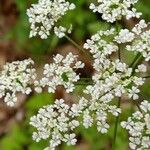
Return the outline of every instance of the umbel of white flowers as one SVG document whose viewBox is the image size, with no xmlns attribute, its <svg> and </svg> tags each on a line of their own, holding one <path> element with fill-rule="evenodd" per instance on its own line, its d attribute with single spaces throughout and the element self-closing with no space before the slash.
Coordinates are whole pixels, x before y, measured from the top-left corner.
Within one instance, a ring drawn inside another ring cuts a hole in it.
<svg viewBox="0 0 150 150">
<path fill-rule="evenodd" d="M 11 63 L 7 63 L 3 68 L 3 69 L 0 73 L 0 98 L 4 97 L 4 101 L 10 106 L 14 106 L 14 105 L 17 100 L 17 96 L 15 95 L 19 92 L 23 93 L 24 94 L 30 94 L 32 90 L 31 89 L 32 84 L 33 86 L 33 81 L 34 81 L 36 77 L 36 73 L 34 68 L 33 67 L 34 62 L 30 59 L 26 59 L 28 60 L 20 61 L 15 61 Z"/>
<path fill-rule="evenodd" d="M 31 8 L 27 10 L 27 14 L 29 18 L 29 21 L 31 25 L 30 37 L 32 37 L 38 35 L 43 39 L 47 39 L 50 34 L 50 32 L 54 27 L 54 31 L 57 36 L 61 38 L 63 35 L 64 37 L 64 32 L 67 30 L 63 27 L 57 27 L 57 22 L 65 15 L 68 10 L 71 10 L 75 8 L 75 5 L 72 3 L 67 2 L 64 0 L 39 0 L 37 4 L 32 4 L 32 6 Z"/>
<path fill-rule="evenodd" d="M 50 146 L 44 149 L 47 150 L 54 150 L 56 146 L 60 145 L 62 141 L 63 142 L 66 142 L 68 146 L 69 145 L 75 145 L 77 140 L 76 141 L 74 130 L 78 125 L 79 127 L 79 120 L 78 122 L 75 118 L 75 116 L 79 115 L 80 112 L 73 112 L 71 107 L 66 104 L 64 104 L 64 100 L 62 99 L 55 101 L 55 104 L 43 107 L 44 108 L 41 108 L 36 116 L 31 117 L 30 124 L 37 128 L 36 129 L 38 131 L 33 133 L 33 139 L 37 141 L 38 142 L 42 139 L 50 139 Z M 83 101 L 81 105 L 80 103 L 80 106 L 81 112 L 85 103 Z M 74 115 L 74 116 L 72 115 L 73 113 Z"/>
<path fill-rule="evenodd" d="M 132 6 L 138 2 L 138 0 L 96 0 L 98 1 L 98 5 L 96 5 L 93 3 L 91 3 L 90 8 L 91 10 L 92 8 L 93 12 L 97 12 L 101 14 L 102 14 L 102 19 L 107 20 L 105 21 L 110 22 L 112 23 L 116 21 L 117 20 L 121 20 L 124 15 L 126 18 L 127 19 L 131 19 L 129 18 L 135 17 L 139 18 L 142 13 L 136 12 L 136 9 L 132 7 Z"/>
<path fill-rule="evenodd" d="M 72 55 L 74 54 L 70 53 L 64 58 L 62 55 L 58 54 L 53 58 L 54 62 L 55 63 L 50 64 L 46 64 L 44 67 L 44 71 L 43 73 L 44 77 L 39 81 L 35 81 L 34 86 L 35 84 L 35 89 L 37 92 L 41 92 L 43 87 L 48 87 L 48 92 L 53 93 L 55 92 L 57 86 L 61 85 L 65 88 L 67 93 L 72 92 L 74 89 L 75 88 L 74 83 L 78 81 L 80 79 L 79 75 L 76 74 L 75 70 L 79 69 L 84 67 L 84 63 L 80 62 L 82 61 L 77 61 L 77 55 Z"/>
</svg>

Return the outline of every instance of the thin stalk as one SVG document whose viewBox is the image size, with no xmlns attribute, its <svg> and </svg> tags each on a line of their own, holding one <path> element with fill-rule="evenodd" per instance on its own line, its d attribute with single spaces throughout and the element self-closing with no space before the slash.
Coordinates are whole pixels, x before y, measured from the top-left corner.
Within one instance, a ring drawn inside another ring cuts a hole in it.
<svg viewBox="0 0 150 150">
<path fill-rule="evenodd" d="M 74 84 L 76 85 L 93 85 L 93 82 L 91 78 L 79 78 L 81 79 Z"/>
<path fill-rule="evenodd" d="M 117 47 L 119 47 L 118 52 L 118 58 L 121 62 L 121 50 L 119 46 Z"/>
<path fill-rule="evenodd" d="M 139 58 L 140 60 L 142 56 L 139 52 L 135 57 L 131 64 L 130 63 L 129 67 L 133 67 L 136 66 L 137 62 L 138 64 Z"/>
<path fill-rule="evenodd" d="M 142 112 L 142 111 L 138 103 L 135 103 L 135 104 L 140 112 Z"/>
<path fill-rule="evenodd" d="M 142 55 L 140 55 L 135 62 L 133 66 L 133 70 L 135 70 L 137 67 L 139 63 L 142 59 L 143 58 Z"/>
<path fill-rule="evenodd" d="M 118 46 L 118 58 L 121 62 L 121 49 L 119 43 Z M 120 22 L 116 21 L 116 29 L 119 34 L 119 30 L 120 26 L 119 28 L 119 23 Z"/>
<path fill-rule="evenodd" d="M 93 85 L 93 83 L 91 82 L 86 82 L 88 83 L 82 82 L 78 82 L 74 83 L 76 86 L 81 85 Z"/>
<path fill-rule="evenodd" d="M 70 42 L 77 48 L 78 48 L 78 49 L 80 52 L 85 54 L 88 58 L 92 58 L 90 54 L 86 51 L 79 45 L 73 40 L 69 37 L 70 36 L 65 35 L 66 39 Z"/>
<path fill-rule="evenodd" d="M 150 76 L 146 76 L 142 78 L 149 79 L 150 77 Z"/>
<path fill-rule="evenodd" d="M 120 115 L 118 113 L 118 117 L 117 115 L 115 123 L 114 133 L 113 142 L 112 149 L 115 150 L 116 139 L 117 135 L 118 124 Z M 118 103 L 117 107 L 120 108 L 121 102 L 121 98 L 118 99 Z"/>
<path fill-rule="evenodd" d="M 132 75 L 136 74 L 135 73 L 135 70 L 137 67 L 140 61 L 142 61 L 143 57 L 139 52 L 135 57 L 131 64 L 128 66 L 133 69 Z"/>
</svg>

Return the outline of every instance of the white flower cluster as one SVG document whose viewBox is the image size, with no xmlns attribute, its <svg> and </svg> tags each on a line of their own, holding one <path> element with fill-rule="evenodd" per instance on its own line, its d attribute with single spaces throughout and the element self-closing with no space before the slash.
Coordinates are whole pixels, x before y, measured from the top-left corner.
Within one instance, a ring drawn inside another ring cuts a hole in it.
<svg viewBox="0 0 150 150">
<path fill-rule="evenodd" d="M 54 33 L 60 38 L 64 37 L 65 36 L 66 28 L 65 28 L 61 26 L 57 27 L 54 27 Z"/>
<path fill-rule="evenodd" d="M 99 5 L 96 5 L 92 3 L 91 2 L 90 9 L 94 10 L 93 11 L 93 12 L 97 12 L 101 14 L 102 14 L 102 19 L 107 20 L 105 21 L 110 22 L 112 23 L 116 21 L 117 20 L 121 20 L 124 15 L 127 19 L 129 19 L 133 17 L 139 18 L 141 14 L 142 13 L 137 12 L 135 8 L 133 8 L 133 5 L 137 3 L 139 1 L 137 0 L 97 0 L 98 4 Z"/>
<path fill-rule="evenodd" d="M 30 59 L 26 59 L 28 60 L 20 61 L 15 61 L 11 63 L 7 63 L 3 68 L 3 69 L 0 74 L 0 98 L 4 97 L 4 101 L 10 106 L 14 106 L 14 105 L 17 100 L 17 96 L 15 95 L 19 92 L 23 93 L 24 94 L 30 94 L 31 90 L 31 86 L 32 86 L 36 77 L 35 69 L 33 67 L 34 62 Z"/>
<path fill-rule="evenodd" d="M 94 58 L 94 61 L 93 66 L 96 71 L 95 75 L 93 76 L 93 80 L 95 84 L 94 86 L 90 86 L 92 90 L 93 91 L 89 93 L 93 95 L 93 97 L 98 97 L 102 94 L 113 89 L 114 95 L 115 96 L 120 97 L 124 94 L 128 95 L 129 98 L 133 98 L 135 100 L 139 98 L 138 94 L 140 91 L 138 87 L 144 84 L 144 79 L 140 77 L 134 76 L 132 75 L 134 70 L 132 68 L 128 68 L 128 66 L 124 63 L 123 63 L 119 60 L 112 61 L 108 58 L 113 52 L 117 52 L 119 48 L 118 45 L 119 43 L 128 42 L 132 41 L 134 37 L 134 33 L 130 34 L 128 30 L 120 31 L 119 35 L 116 36 L 115 31 L 114 29 L 104 31 L 100 31 L 96 34 L 91 37 L 91 39 L 88 39 L 84 46 L 85 49 L 89 49 L 92 54 Z M 137 69 L 136 67 L 136 72 L 142 72 L 141 68 L 139 65 Z M 117 45 L 114 41 L 115 41 L 119 42 L 118 43 Z M 128 35 L 124 36 L 125 32 Z M 145 67 L 144 65 L 143 70 Z"/>
<path fill-rule="evenodd" d="M 102 61 L 105 60 L 106 56 L 108 56 L 112 54 L 114 52 L 118 51 L 118 46 L 115 44 L 114 43 L 112 38 L 114 37 L 115 33 L 115 29 L 112 28 L 112 29 L 104 31 L 100 31 L 96 33 L 96 34 L 91 37 L 91 39 L 88 39 L 84 45 L 85 50 L 86 49 L 90 49 L 90 51 L 95 59 L 97 59 L 97 57 L 101 57 L 102 58 L 98 61 L 104 62 Z"/>
<path fill-rule="evenodd" d="M 75 145 L 77 141 L 75 133 L 73 131 L 75 128 L 79 126 L 79 121 L 78 121 L 75 119 L 76 115 L 77 117 L 84 107 L 84 102 L 82 101 L 77 105 L 79 109 L 77 111 L 75 108 L 75 104 L 71 107 L 66 104 L 64 104 L 64 100 L 62 99 L 55 101 L 55 104 L 46 106 L 42 108 L 39 110 L 37 115 L 30 118 L 30 124 L 36 128 L 38 132 L 34 132 L 33 135 L 33 139 L 37 142 L 38 142 L 42 139 L 50 139 L 50 146 L 44 149 L 47 150 L 55 150 L 55 148 L 63 142 L 67 143 L 67 145 Z"/>
<path fill-rule="evenodd" d="M 78 104 L 73 104 L 72 106 L 70 115 L 74 117 L 74 116 L 79 117 L 77 116 L 81 116 L 83 117 L 83 121 L 82 123 L 85 128 L 89 128 L 90 127 L 94 124 L 96 123 L 98 132 L 103 133 L 101 134 L 107 133 L 109 126 L 107 122 L 107 117 L 109 112 L 110 113 L 115 116 L 118 116 L 119 113 L 121 113 L 121 109 L 116 107 L 115 105 L 111 105 L 110 102 L 113 98 L 113 96 L 110 91 L 110 93 L 106 95 L 102 95 L 101 97 L 94 98 L 90 95 L 91 96 L 90 100 L 87 100 L 87 99 L 83 97 L 80 99 Z M 88 91 L 90 87 L 87 87 L 87 90 L 85 90 L 85 93 L 88 94 L 90 93 Z"/>
<path fill-rule="evenodd" d="M 132 150 L 143 150 L 150 149 L 150 103 L 146 100 L 142 102 L 140 106 L 141 111 L 137 111 L 134 113 L 133 113 L 131 117 L 129 117 L 127 121 L 125 121 L 121 122 L 121 126 L 127 130 L 129 130 L 128 131 L 130 135 L 129 141 L 130 141 L 129 145 Z"/>
<path fill-rule="evenodd" d="M 61 86 L 61 85 L 65 87 L 65 88 L 68 93 L 73 91 L 75 87 L 74 84 L 76 82 L 80 79 L 79 75 L 77 75 L 75 71 L 80 68 L 83 68 L 84 66 L 84 65 L 81 61 L 77 61 L 77 55 L 72 55 L 74 54 L 70 53 L 65 57 L 61 56 L 63 55 L 58 54 L 52 59 L 54 59 L 54 63 L 50 64 L 46 64 L 44 67 L 44 71 L 43 73 L 44 77 L 39 81 L 35 81 L 35 86 L 36 86 L 35 90 L 38 92 L 40 92 L 42 91 L 42 87 L 48 86 L 48 92 L 53 93 L 55 92 L 57 86 Z"/>
<path fill-rule="evenodd" d="M 94 93 L 93 95 L 92 92 L 96 93 L 96 91 L 98 92 L 99 92 L 97 88 L 95 92 L 94 90 L 93 92 L 92 86 L 88 86 L 86 90 L 85 89 L 85 93 L 89 94 L 90 92 L 90 100 L 86 100 L 87 103 L 84 104 L 88 105 L 82 110 L 83 116 L 83 125 L 85 128 L 89 128 L 90 127 L 94 124 L 96 123 L 97 128 L 98 132 L 103 133 L 101 134 L 107 133 L 108 130 L 110 126 L 109 126 L 107 118 L 109 113 L 115 116 L 117 116 L 121 113 L 121 109 L 114 105 L 113 105 L 110 103 L 114 97 L 111 92 L 106 93 L 103 95 L 102 93 L 101 96 L 93 97 Z"/>
<path fill-rule="evenodd" d="M 33 132 L 33 139 L 37 142 L 38 142 L 43 139 L 46 140 L 46 139 L 50 139 L 50 146 L 44 149 L 47 150 L 55 150 L 55 148 L 63 142 L 67 143 L 67 145 L 75 145 L 77 141 L 74 131 L 80 124 L 80 123 L 77 118 L 83 116 L 83 126 L 86 128 L 90 127 L 96 122 L 97 126 L 97 130 L 102 133 L 106 133 L 109 127 L 109 126 L 106 121 L 107 121 L 107 113 L 110 113 L 117 117 L 120 112 L 121 112 L 121 109 L 117 108 L 118 107 L 111 105 L 112 106 L 108 105 L 110 101 L 108 96 L 104 96 L 99 99 L 100 100 L 93 99 L 90 101 L 87 100 L 83 97 L 80 99 L 78 104 L 74 104 L 71 106 L 66 105 L 68 104 L 64 104 L 64 100 L 62 99 L 58 100 L 57 99 L 53 105 L 49 105 L 44 107 L 39 110 L 37 115 L 30 118 L 30 124 L 36 128 L 38 130 L 35 132 Z"/>
<path fill-rule="evenodd" d="M 146 28 L 148 28 L 148 24 L 146 24 L 145 20 L 141 20 L 138 24 L 136 24 L 134 28 L 130 31 L 127 29 L 121 29 L 117 36 L 114 37 L 114 42 L 115 40 L 118 44 L 125 43 L 126 43 L 126 45 L 125 49 L 129 51 L 137 52 L 141 53 L 143 57 L 144 57 L 146 61 L 149 61 L 150 59 L 150 41 L 149 43 L 150 39 L 150 30 L 148 29 Z"/>
<path fill-rule="evenodd" d="M 71 10 L 75 8 L 75 5 L 71 3 L 67 2 L 64 0 L 39 0 L 38 3 L 39 4 L 32 4 L 32 6 L 31 8 L 27 10 L 27 14 L 29 18 L 29 21 L 31 25 L 31 29 L 30 36 L 31 37 L 38 35 L 43 39 L 45 39 L 50 35 L 50 31 L 56 26 L 56 23 L 66 14 L 68 10 Z M 58 37 L 62 37 L 62 34 L 57 32 L 56 33 L 57 28 L 56 27 L 55 30 L 55 32 Z M 63 31 L 67 30 L 63 28 Z M 63 27 L 58 27 L 58 28 L 62 28 Z"/>
<path fill-rule="evenodd" d="M 107 59 L 102 63 L 103 62 L 98 63 L 99 58 L 96 59 L 94 63 L 95 69 L 98 71 L 94 74 L 93 79 L 93 80 L 95 84 L 94 86 L 88 86 L 88 90 L 90 94 L 91 94 L 93 98 L 97 98 L 101 96 L 101 94 L 111 91 L 111 94 L 113 94 L 113 96 L 122 97 L 120 96 L 126 95 L 130 98 L 132 98 L 135 100 L 139 98 L 138 93 L 140 92 L 139 87 L 140 86 L 144 84 L 145 79 L 141 77 L 134 76 L 132 75 L 133 69 L 128 67 L 125 63 L 123 63 L 118 60 L 117 60 L 114 62 Z M 141 70 L 137 69 L 137 73 L 139 71 Z"/>
<path fill-rule="evenodd" d="M 137 52 L 141 53 L 143 57 L 144 57 L 146 61 L 149 61 L 150 59 L 150 32 L 149 28 L 147 31 L 146 28 L 148 27 L 148 23 L 147 25 L 144 20 L 141 20 L 132 30 L 132 32 L 134 32 L 136 36 L 135 36 L 134 40 L 133 40 L 131 45 L 127 45 L 126 48 L 126 49 L 130 51 Z"/>
<path fill-rule="evenodd" d="M 113 28 L 105 31 L 99 31 L 84 43 L 84 48 L 90 51 L 94 58 L 93 63 L 94 73 L 92 77 L 92 85 L 89 85 L 85 88 L 84 93 L 89 98 L 81 97 L 78 103 L 70 106 L 64 103 L 64 99 L 56 100 L 54 104 L 41 108 L 36 116 L 31 117 L 30 124 L 36 128 L 38 131 L 33 133 L 33 139 L 38 142 L 43 139 L 44 140 L 49 139 L 50 146 L 44 149 L 46 150 L 55 150 L 55 148 L 63 142 L 67 143 L 67 145 L 75 145 L 77 141 L 74 130 L 81 124 L 86 128 L 96 125 L 99 132 L 103 134 L 109 130 L 108 115 L 118 116 L 121 112 L 121 109 L 114 104 L 115 99 L 119 97 L 125 96 L 136 101 L 139 97 L 140 89 L 138 88 L 144 84 L 145 78 L 141 78 L 141 74 L 147 71 L 146 65 L 135 62 L 129 66 L 121 60 L 120 55 L 117 60 L 112 54 L 124 50 L 132 51 L 140 53 L 144 57 L 146 61 L 150 61 L 150 31 L 145 21 L 142 20 L 130 30 L 128 29 L 121 29 L 119 32 Z M 0 85 L 6 82 L 1 88 L 2 96 L 6 97 L 5 101 L 9 102 L 9 106 L 13 104 L 12 101 L 16 102 L 15 92 L 28 93 L 32 92 L 28 85 L 31 80 L 34 80 L 34 84 L 36 92 L 42 92 L 42 89 L 46 87 L 50 93 L 55 93 L 57 86 L 62 86 L 66 89 L 66 93 L 73 92 L 75 86 L 74 84 L 80 79 L 79 74 L 76 73 L 77 69 L 84 68 L 84 63 L 77 60 L 77 56 L 70 53 L 65 57 L 59 54 L 57 54 L 53 59 L 53 63 L 44 65 L 43 78 L 35 81 L 35 70 L 31 67 L 29 71 L 25 68 L 29 67 L 23 63 L 25 66 L 21 73 L 18 73 L 20 66 L 14 69 L 10 69 L 11 75 L 7 72 L 3 75 L 11 78 L 9 85 L 7 82 L 8 78 L 5 79 L 1 77 Z M 45 39 L 49 36 L 51 29 L 60 38 L 64 37 L 67 29 L 61 26 L 58 26 L 58 22 L 67 11 L 75 8 L 75 6 L 64 0 L 39 0 L 37 4 L 33 4 L 31 8 L 26 11 L 29 17 L 29 21 L 31 24 L 31 30 L 30 37 L 38 35 L 43 39 Z M 150 103 L 147 101 L 143 101 L 140 106 L 141 111 L 137 111 L 130 117 L 129 117 L 127 122 L 122 122 L 121 125 L 128 130 L 131 137 L 129 138 L 130 142 L 130 148 L 140 150 L 150 148 Z M 129 19 L 133 17 L 139 18 L 141 14 L 132 6 L 138 2 L 138 0 L 97 0 L 98 6 L 92 3 L 90 7 L 93 11 L 102 14 L 102 19 L 112 23 L 125 17 Z M 11 104 L 8 100 L 9 95 L 7 93 L 11 93 Z M 24 79 L 24 75 L 28 76 L 30 77 Z M 14 81 L 15 85 L 10 86 Z M 17 78 L 20 74 L 21 78 Z M 32 62 L 28 64 L 33 64 Z"/>
<path fill-rule="evenodd" d="M 131 32 L 127 29 L 121 29 L 121 31 L 120 31 L 118 36 L 115 37 L 115 41 L 120 44 L 123 43 L 131 42 L 135 37 L 134 33 Z"/>
</svg>

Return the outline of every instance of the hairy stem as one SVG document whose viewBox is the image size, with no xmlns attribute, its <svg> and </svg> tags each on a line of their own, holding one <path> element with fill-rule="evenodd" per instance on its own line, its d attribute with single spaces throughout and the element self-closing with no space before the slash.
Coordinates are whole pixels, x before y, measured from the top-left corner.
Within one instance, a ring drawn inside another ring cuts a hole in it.
<svg viewBox="0 0 150 150">
<path fill-rule="evenodd" d="M 116 139 L 117 135 L 117 131 L 118 127 L 119 117 L 120 115 L 118 113 L 118 117 L 117 115 L 115 123 L 114 133 L 113 142 L 112 149 L 115 150 Z M 117 107 L 120 108 L 121 102 L 121 98 L 118 99 L 118 103 Z"/>
</svg>

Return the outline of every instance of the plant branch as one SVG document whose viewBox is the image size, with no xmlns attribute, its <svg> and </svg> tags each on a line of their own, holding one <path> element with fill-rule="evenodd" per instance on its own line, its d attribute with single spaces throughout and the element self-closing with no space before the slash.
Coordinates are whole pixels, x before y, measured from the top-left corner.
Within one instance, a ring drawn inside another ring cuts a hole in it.
<svg viewBox="0 0 150 150">
<path fill-rule="evenodd" d="M 78 49 L 80 52 L 85 54 L 88 58 L 92 59 L 91 55 L 88 53 L 89 52 L 85 50 L 73 40 L 69 37 L 70 36 L 65 35 L 66 39 L 70 42 L 77 48 L 78 48 Z"/>
</svg>

